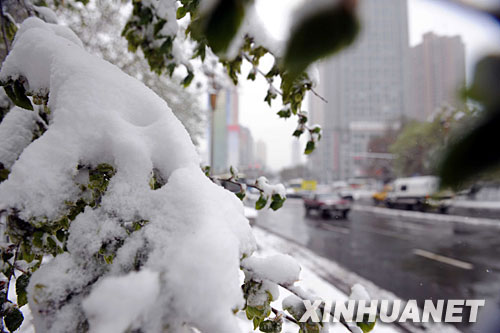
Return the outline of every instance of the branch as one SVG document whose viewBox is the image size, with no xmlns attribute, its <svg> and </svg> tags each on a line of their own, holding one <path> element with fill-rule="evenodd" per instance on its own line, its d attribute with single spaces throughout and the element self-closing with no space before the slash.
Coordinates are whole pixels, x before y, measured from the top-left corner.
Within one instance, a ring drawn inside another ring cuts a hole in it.
<svg viewBox="0 0 500 333">
<path fill-rule="evenodd" d="M 10 274 L 9 275 L 6 290 L 5 294 L 7 295 L 7 299 L 8 297 L 9 289 L 12 276 L 14 276 L 16 267 L 15 268 L 15 264 L 17 260 L 20 243 L 19 243 L 15 245 L 15 252 L 12 267 L 12 273 Z"/>
<path fill-rule="evenodd" d="M 282 96 L 283 95 L 280 89 L 276 88 L 273 84 L 273 80 L 267 77 L 265 73 L 258 67 L 257 66 L 253 66 L 256 71 L 265 78 L 268 83 L 268 84 L 272 86 L 274 90 Z M 328 101 L 311 87 L 309 90 L 316 96 L 322 100 L 323 102 L 328 103 Z M 243 52 L 242 53 L 243 57 L 249 62 L 252 63 L 252 61 L 250 57 L 247 53 Z"/>
<path fill-rule="evenodd" d="M 322 100 L 323 102 L 328 103 L 328 100 L 327 100 L 316 92 L 312 87 L 310 90 L 315 96 L 316 96 Z"/>
<path fill-rule="evenodd" d="M 269 85 L 273 87 L 274 90 L 282 96 L 283 94 L 280 89 L 276 88 L 273 84 L 273 80 L 270 78 L 266 77 L 266 74 L 260 70 L 260 68 L 256 66 L 253 66 L 256 71 L 261 75 L 262 75 Z M 252 61 L 250 57 L 247 53 L 243 52 L 242 53 L 243 57 L 249 62 L 253 65 Z"/>
<path fill-rule="evenodd" d="M 319 298 L 307 293 L 302 289 L 298 287 L 291 285 L 286 284 L 278 283 L 269 279 L 260 277 L 258 273 L 251 269 L 243 265 L 244 270 L 256 275 L 258 279 L 271 281 L 272 282 L 287 290 L 299 298 L 303 300 L 310 300 L 317 299 Z M 346 322 L 344 318 L 340 317 L 339 321 L 348 331 L 352 332 L 350 325 Z M 330 314 L 333 319 L 335 316 L 334 312 L 331 309 Z M 324 312 L 324 305 L 321 305 L 321 308 Z M 293 321 L 296 323 L 298 321 Z"/>
<path fill-rule="evenodd" d="M 0 0 L 0 17 L 1 23 L 0 21 L 1 27 L 1 29 L 5 46 L 6 50 L 6 56 L 9 52 L 9 45 L 8 40 L 6 34 L 4 17 L 3 6 L 2 0 Z"/>
<path fill-rule="evenodd" d="M 292 293 L 296 296 L 303 300 L 311 300 L 316 299 L 318 298 L 313 296 L 315 295 L 311 295 L 302 290 L 300 287 L 290 286 L 282 284 L 278 285 Z M 346 322 L 344 318 L 340 317 L 339 321 L 348 331 L 352 332 L 350 325 Z M 333 319 L 335 315 L 333 311 L 330 311 L 330 315 L 331 315 Z M 324 305 L 320 305 L 320 309 L 324 312 Z"/>
<path fill-rule="evenodd" d="M 292 317 L 283 312 L 278 310 L 273 307 L 271 307 L 272 312 L 276 315 L 276 316 L 281 315 L 286 319 L 298 325 L 299 323 Z"/>
<path fill-rule="evenodd" d="M 254 188 L 258 190 L 262 193 L 264 192 L 262 189 L 255 185 L 253 185 L 245 183 L 240 183 L 232 179 L 235 179 L 233 178 L 230 178 L 226 179 L 218 179 L 219 181 L 223 181 L 231 183 L 237 185 L 239 185 L 241 190 L 243 189 L 242 186 L 242 185 L 246 185 L 244 186 L 249 187 Z M 210 177 L 212 180 L 213 182 L 213 179 L 214 178 Z"/>
</svg>

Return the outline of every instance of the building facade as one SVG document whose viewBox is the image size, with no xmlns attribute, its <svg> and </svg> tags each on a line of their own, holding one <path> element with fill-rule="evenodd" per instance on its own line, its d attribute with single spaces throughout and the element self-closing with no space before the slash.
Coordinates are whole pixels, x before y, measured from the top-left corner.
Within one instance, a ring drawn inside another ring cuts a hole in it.
<svg viewBox="0 0 500 333">
<path fill-rule="evenodd" d="M 321 182 L 327 183 L 336 180 L 346 179 L 363 175 L 363 165 L 368 155 L 367 150 L 368 143 L 372 137 L 382 134 L 386 127 L 398 122 L 409 112 L 406 108 L 406 100 L 409 89 L 408 72 L 408 16 L 406 0 L 361 0 L 359 4 L 359 15 L 363 26 L 355 44 L 319 65 L 320 81 L 317 91 L 329 101 L 325 103 L 312 95 L 310 105 L 311 122 L 323 125 L 323 136 L 318 148 L 309 158 L 309 168 L 314 177 Z"/>
<path fill-rule="evenodd" d="M 439 36 L 431 32 L 424 35 L 421 43 L 411 48 L 410 55 L 410 75 L 411 89 L 408 101 L 408 107 L 411 117 L 420 120 L 428 119 L 436 112 L 444 108 L 460 108 L 464 106 L 464 103 L 458 92 L 465 86 L 466 76 L 465 47 L 460 36 Z"/>
</svg>

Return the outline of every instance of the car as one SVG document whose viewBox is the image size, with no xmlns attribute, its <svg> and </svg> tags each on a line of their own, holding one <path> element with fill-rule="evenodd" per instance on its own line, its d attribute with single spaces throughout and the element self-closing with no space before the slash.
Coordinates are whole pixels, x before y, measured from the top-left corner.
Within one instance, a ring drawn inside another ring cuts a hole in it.
<svg viewBox="0 0 500 333">
<path fill-rule="evenodd" d="M 306 215 L 309 215 L 311 211 L 316 211 L 323 217 L 335 216 L 339 216 L 346 219 L 350 210 L 352 201 L 347 199 L 343 197 L 338 193 L 314 193 L 303 198 Z"/>
</svg>

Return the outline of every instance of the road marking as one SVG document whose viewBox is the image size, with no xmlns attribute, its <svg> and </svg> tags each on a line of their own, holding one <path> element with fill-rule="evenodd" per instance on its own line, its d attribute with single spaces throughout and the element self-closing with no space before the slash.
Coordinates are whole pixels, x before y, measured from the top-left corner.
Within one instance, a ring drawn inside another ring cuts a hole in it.
<svg viewBox="0 0 500 333">
<path fill-rule="evenodd" d="M 324 223 L 321 223 L 320 226 L 324 229 L 332 231 L 341 232 L 339 233 L 349 234 L 350 232 L 351 231 L 347 228 L 345 228 L 339 227 Z"/>
<path fill-rule="evenodd" d="M 414 249 L 413 252 L 416 255 L 418 255 L 426 258 L 444 263 L 450 265 L 467 270 L 472 270 L 474 266 L 470 263 L 455 259 L 447 257 L 427 251 L 420 249 Z"/>
<path fill-rule="evenodd" d="M 390 232 L 379 230 L 360 229 L 360 230 L 371 233 L 378 234 L 384 236 L 395 238 L 403 240 L 413 240 L 414 238 L 408 236 L 402 235 L 398 233 Z"/>
</svg>

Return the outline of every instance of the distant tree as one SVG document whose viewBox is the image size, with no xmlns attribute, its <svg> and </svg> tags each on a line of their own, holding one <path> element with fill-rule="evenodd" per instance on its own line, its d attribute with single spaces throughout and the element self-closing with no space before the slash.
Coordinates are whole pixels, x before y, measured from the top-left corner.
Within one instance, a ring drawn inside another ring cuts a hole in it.
<svg viewBox="0 0 500 333">
<path fill-rule="evenodd" d="M 365 174 L 369 177 L 371 177 L 385 181 L 394 177 L 393 162 L 390 158 L 369 158 L 365 166 Z M 401 130 L 400 128 L 396 129 L 392 127 L 388 127 L 382 135 L 374 137 L 368 142 L 368 152 L 376 154 L 390 154 L 390 146 L 394 144 Z"/>
<path fill-rule="evenodd" d="M 436 174 L 436 168 L 448 146 L 449 142 L 453 142 L 459 139 L 463 135 L 464 127 L 477 116 L 477 109 L 469 109 L 457 110 L 444 108 L 433 117 L 431 121 L 410 121 L 405 124 L 393 144 L 389 145 L 389 152 L 394 154 L 393 164 L 395 175 L 399 177 L 406 176 L 423 175 Z"/>
</svg>

